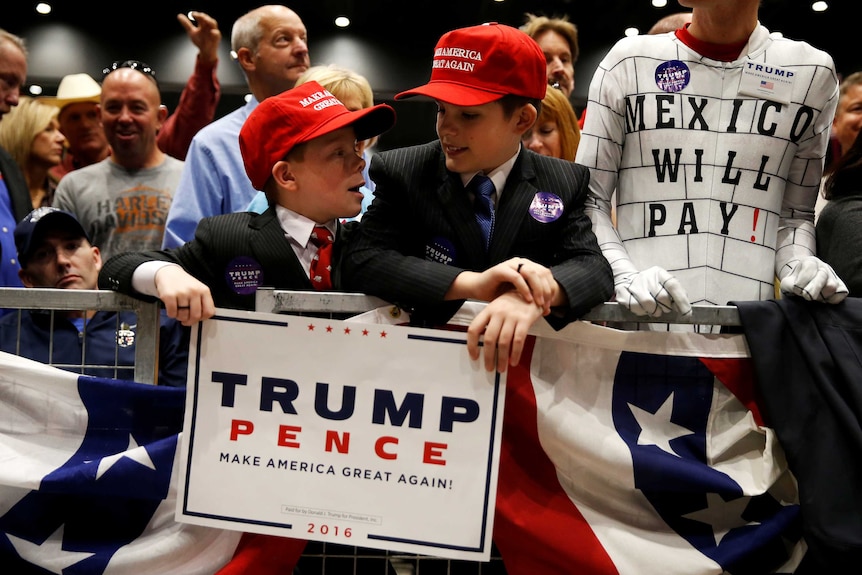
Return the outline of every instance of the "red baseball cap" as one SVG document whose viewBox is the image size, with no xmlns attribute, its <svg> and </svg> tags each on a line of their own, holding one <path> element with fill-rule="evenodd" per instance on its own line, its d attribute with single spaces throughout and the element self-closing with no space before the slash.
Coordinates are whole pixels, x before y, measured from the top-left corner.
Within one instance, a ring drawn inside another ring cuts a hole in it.
<svg viewBox="0 0 862 575">
<path fill-rule="evenodd" d="M 265 99 L 250 114 L 244 123 L 239 135 L 239 143 L 246 171 L 255 189 L 262 190 L 272 172 L 272 167 L 286 156 L 291 149 L 297 145 L 347 126 L 353 125 L 357 140 L 363 140 L 382 134 L 394 125 L 396 117 L 394 109 L 390 105 L 382 104 L 356 111 L 350 111 L 334 96 L 315 81 L 308 81 L 294 88 Z"/>
<path fill-rule="evenodd" d="M 417 95 L 424 95 L 446 103 L 461 106 L 482 105 L 499 99 L 508 94 L 542 100 L 547 89 L 547 70 L 545 57 L 540 47 L 531 37 L 519 29 L 496 23 L 488 23 L 454 30 L 442 35 L 435 48 L 430 81 L 424 85 L 395 95 L 396 100 Z"/>
</svg>

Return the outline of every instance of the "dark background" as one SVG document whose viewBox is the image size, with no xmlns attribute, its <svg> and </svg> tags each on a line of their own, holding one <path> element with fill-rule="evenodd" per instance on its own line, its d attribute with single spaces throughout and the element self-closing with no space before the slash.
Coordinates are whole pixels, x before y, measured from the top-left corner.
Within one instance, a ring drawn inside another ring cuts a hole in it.
<svg viewBox="0 0 862 575">
<path fill-rule="evenodd" d="M 286 4 L 301 16 L 309 32 L 309 47 L 312 65 L 335 63 L 359 71 L 371 81 L 377 101 L 391 103 L 399 114 L 398 126 L 381 138 L 378 150 L 434 139 L 434 105 L 421 98 L 394 102 L 393 94 L 428 81 L 432 51 L 440 35 L 451 29 L 494 21 L 520 27 L 527 12 L 549 16 L 566 16 L 578 26 L 581 55 L 576 64 L 576 85 L 572 100 L 578 112 L 585 105 L 590 78 L 604 54 L 630 25 L 644 32 L 659 18 L 682 9 L 674 0 L 661 9 L 653 7 L 649 0 L 504 0 L 427 0 L 423 2 L 391 0 L 296 0 Z M 101 69 L 113 60 L 138 59 L 151 64 L 157 71 L 166 105 L 172 109 L 192 69 L 196 51 L 176 19 L 177 12 L 202 10 L 217 19 L 223 38 L 218 74 L 223 94 L 217 113 L 218 117 L 242 105 L 247 89 L 238 65 L 229 58 L 230 30 L 235 19 L 263 3 L 235 1 L 185 3 L 156 0 L 107 4 L 60 0 L 48 17 L 35 13 L 35 1 L 7 2 L 0 26 L 25 38 L 30 49 L 28 83 L 41 84 L 46 95 L 53 95 L 62 76 L 84 71 L 100 81 Z M 771 30 L 790 38 L 803 40 L 832 54 L 840 76 L 862 69 L 859 29 L 862 22 L 862 4 L 856 0 L 832 0 L 826 13 L 811 12 L 811 0 L 762 0 L 760 21 Z M 348 15 L 353 23 L 349 29 L 338 29 L 332 22 L 336 15 Z"/>
</svg>

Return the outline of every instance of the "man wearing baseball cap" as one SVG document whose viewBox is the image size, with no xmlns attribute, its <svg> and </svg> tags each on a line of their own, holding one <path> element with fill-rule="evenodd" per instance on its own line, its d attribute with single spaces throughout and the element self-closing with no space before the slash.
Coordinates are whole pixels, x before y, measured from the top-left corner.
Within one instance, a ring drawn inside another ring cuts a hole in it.
<svg viewBox="0 0 862 575">
<path fill-rule="evenodd" d="M 21 310 L 20 314 L 10 312 L 0 320 L 0 350 L 90 375 L 130 380 L 134 378 L 135 350 L 137 318 L 133 311 L 103 311 L 90 310 L 55 312 L 47 310 Z M 100 249 L 92 245 L 83 227 L 73 214 L 53 207 L 41 207 L 31 212 L 16 225 L 14 236 L 20 267 L 20 278 L 25 287 L 79 290 L 95 290 L 102 263 Z M 163 314 L 160 327 L 158 385 L 180 387 L 186 385 L 189 330 Z M 75 370 L 70 366 L 85 366 Z"/>
<path fill-rule="evenodd" d="M 192 241 L 170 250 L 124 253 L 111 257 L 98 277 L 100 286 L 138 297 L 162 299 L 169 316 L 189 325 L 212 316 L 217 307 L 254 310 L 256 288 L 263 286 L 291 290 L 338 290 L 340 286 L 339 263 L 341 247 L 356 223 L 341 224 L 338 219 L 355 216 L 361 210 L 364 161 L 357 151 L 356 141 L 380 135 L 395 124 L 395 111 L 385 103 L 353 112 L 313 80 L 264 100 L 250 113 L 238 136 L 246 173 L 255 188 L 265 193 L 270 207 L 261 214 L 243 211 L 201 219 Z M 323 261 L 331 256 L 329 267 Z"/>
<path fill-rule="evenodd" d="M 449 31 L 440 38 L 434 51 L 429 83 L 396 95 L 396 99 L 417 96 L 433 97 L 438 107 L 436 128 L 439 139 L 428 144 L 376 153 L 369 172 L 376 185 L 375 196 L 346 252 L 342 270 L 345 288 L 380 297 L 411 310 L 411 323 L 422 325 L 444 325 L 466 299 L 489 302 L 468 328 L 468 350 L 473 360 L 480 358 L 479 336 L 484 333 L 484 368 L 502 372 L 519 361 L 529 327 L 543 315 L 558 329 L 612 296 L 612 275 L 583 210 L 588 181 L 588 170 L 572 162 L 539 155 L 521 147 L 521 137 L 535 122 L 547 85 L 545 56 L 534 40 L 517 28 L 491 23 Z"/>
</svg>

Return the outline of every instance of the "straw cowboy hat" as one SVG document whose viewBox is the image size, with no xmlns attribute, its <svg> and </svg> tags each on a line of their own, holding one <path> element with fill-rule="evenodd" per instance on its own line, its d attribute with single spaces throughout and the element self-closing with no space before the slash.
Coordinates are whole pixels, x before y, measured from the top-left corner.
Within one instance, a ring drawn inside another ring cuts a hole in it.
<svg viewBox="0 0 862 575">
<path fill-rule="evenodd" d="M 65 75 L 61 80 L 58 88 L 56 97 L 41 97 L 37 99 L 44 104 L 52 105 L 62 108 L 69 104 L 81 102 L 89 102 L 100 103 L 101 87 L 92 77 L 85 73 Z"/>
</svg>

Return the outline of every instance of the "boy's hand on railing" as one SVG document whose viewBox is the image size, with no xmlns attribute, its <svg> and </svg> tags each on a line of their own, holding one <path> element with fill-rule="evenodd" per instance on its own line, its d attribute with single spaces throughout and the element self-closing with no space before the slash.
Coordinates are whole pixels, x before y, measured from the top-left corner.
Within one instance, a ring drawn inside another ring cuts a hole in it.
<svg viewBox="0 0 862 575">
<path fill-rule="evenodd" d="M 530 328 L 537 320 L 545 315 L 544 310 L 534 302 L 528 302 L 517 292 L 513 290 L 501 295 L 487 304 L 470 323 L 467 333 L 467 348 L 471 359 L 475 361 L 482 355 L 485 369 L 490 372 L 495 370 L 503 374 L 509 365 L 518 365 Z M 484 335 L 483 342 L 480 347 L 479 338 Z"/>
<path fill-rule="evenodd" d="M 186 272 L 182 267 L 175 265 L 169 265 L 163 267 L 156 272 L 155 281 L 159 299 L 163 302 L 167 315 L 178 320 L 184 325 L 189 326 L 213 316 L 215 312 L 215 305 L 209 288 L 204 284 Z"/>
<path fill-rule="evenodd" d="M 617 280 L 615 287 L 616 301 L 636 315 L 658 317 L 673 310 L 682 315 L 691 314 L 691 306 L 685 290 L 677 279 L 667 271 L 662 268 L 655 266 Z"/>
<path fill-rule="evenodd" d="M 809 256 L 786 263 L 782 271 L 787 270 L 780 281 L 780 291 L 784 294 L 799 296 L 809 301 L 817 301 L 834 304 L 843 301 L 850 292 L 844 283 L 837 275 L 831 266 L 814 256 Z"/>
</svg>

